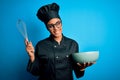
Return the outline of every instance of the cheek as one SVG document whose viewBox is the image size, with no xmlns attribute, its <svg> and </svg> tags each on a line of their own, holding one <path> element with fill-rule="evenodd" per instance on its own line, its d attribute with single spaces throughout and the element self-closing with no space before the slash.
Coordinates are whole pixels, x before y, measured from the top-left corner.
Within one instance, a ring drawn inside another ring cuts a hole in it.
<svg viewBox="0 0 120 80">
<path fill-rule="evenodd" d="M 61 33 L 62 31 L 62 26 L 60 29 Z"/>
</svg>

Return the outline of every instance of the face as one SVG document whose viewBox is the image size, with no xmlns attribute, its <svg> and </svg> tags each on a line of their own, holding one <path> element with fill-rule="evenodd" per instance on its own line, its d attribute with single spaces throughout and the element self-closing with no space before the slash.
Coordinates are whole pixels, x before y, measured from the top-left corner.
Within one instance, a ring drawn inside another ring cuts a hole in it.
<svg viewBox="0 0 120 80">
<path fill-rule="evenodd" d="M 47 28 L 51 34 L 52 35 L 55 37 L 61 37 L 62 35 L 62 27 L 61 20 L 58 18 L 54 18 L 50 20 L 47 24 Z"/>
</svg>

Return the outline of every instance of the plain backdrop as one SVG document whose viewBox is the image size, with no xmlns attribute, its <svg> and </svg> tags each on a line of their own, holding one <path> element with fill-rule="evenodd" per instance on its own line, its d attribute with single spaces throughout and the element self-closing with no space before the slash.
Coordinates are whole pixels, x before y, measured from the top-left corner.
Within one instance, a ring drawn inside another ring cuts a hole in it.
<svg viewBox="0 0 120 80">
<path fill-rule="evenodd" d="M 101 53 L 100 54 L 98 61 L 93 66 L 89 67 L 86 69 L 84 77 L 77 79 L 73 72 L 74 78 L 74 80 L 120 80 L 120 61 L 119 63 L 120 55 L 120 1 L 118 0 L 0 0 L 0 80 L 36 80 L 36 77 L 32 76 L 30 73 L 26 71 L 26 69 L 29 58 L 25 50 L 24 39 L 18 31 L 16 27 L 16 23 L 18 19 L 22 19 L 26 23 L 27 27 L 28 35 L 30 42 L 31 40 L 34 46 L 35 46 L 38 41 L 43 39 L 49 36 L 49 34 L 45 27 L 45 26 L 41 21 L 40 22 L 36 16 L 36 14 L 37 10 L 43 5 L 48 4 L 54 2 L 58 3 L 60 6 L 60 13 L 59 11 L 62 20 L 63 26 L 63 34 L 66 36 L 75 40 L 79 43 L 79 48 L 80 52 L 97 50 Z"/>
</svg>

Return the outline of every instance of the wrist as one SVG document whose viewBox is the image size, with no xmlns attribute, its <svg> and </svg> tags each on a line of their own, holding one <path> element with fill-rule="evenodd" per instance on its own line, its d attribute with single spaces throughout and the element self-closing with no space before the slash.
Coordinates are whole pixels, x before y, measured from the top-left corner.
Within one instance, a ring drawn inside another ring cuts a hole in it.
<svg viewBox="0 0 120 80">
<path fill-rule="evenodd" d="M 31 63 L 32 62 L 34 62 L 35 58 L 34 56 L 30 56 Z"/>
</svg>

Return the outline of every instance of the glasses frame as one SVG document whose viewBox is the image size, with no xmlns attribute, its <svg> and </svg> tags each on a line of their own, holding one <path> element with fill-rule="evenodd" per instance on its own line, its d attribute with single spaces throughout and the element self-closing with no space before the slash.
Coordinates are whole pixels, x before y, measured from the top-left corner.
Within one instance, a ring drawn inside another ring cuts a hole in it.
<svg viewBox="0 0 120 80">
<path fill-rule="evenodd" d="M 52 29 L 56 27 L 56 28 L 60 28 L 61 26 L 61 21 L 60 20 L 58 21 L 54 24 L 47 24 L 48 29 Z"/>
</svg>

